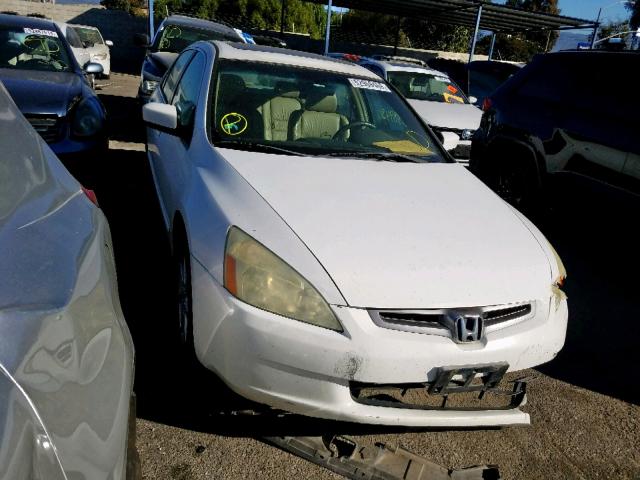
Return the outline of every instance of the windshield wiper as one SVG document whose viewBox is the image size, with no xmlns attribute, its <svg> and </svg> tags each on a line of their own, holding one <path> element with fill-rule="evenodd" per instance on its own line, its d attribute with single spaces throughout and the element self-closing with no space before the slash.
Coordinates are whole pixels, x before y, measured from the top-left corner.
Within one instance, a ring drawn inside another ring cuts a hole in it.
<svg viewBox="0 0 640 480">
<path fill-rule="evenodd" d="M 295 151 L 272 145 L 257 142 L 247 141 L 222 140 L 214 143 L 214 146 L 219 147 L 224 147 L 240 149 L 252 151 L 261 151 L 267 153 L 281 153 L 289 155 L 302 156 L 309 156 L 301 152 Z"/>
<path fill-rule="evenodd" d="M 350 151 L 346 152 L 334 152 L 326 154 L 326 156 L 333 157 L 347 157 L 369 159 L 377 161 L 386 161 L 400 163 L 424 163 L 419 160 L 410 156 L 398 153 L 390 152 L 353 152 Z"/>
</svg>

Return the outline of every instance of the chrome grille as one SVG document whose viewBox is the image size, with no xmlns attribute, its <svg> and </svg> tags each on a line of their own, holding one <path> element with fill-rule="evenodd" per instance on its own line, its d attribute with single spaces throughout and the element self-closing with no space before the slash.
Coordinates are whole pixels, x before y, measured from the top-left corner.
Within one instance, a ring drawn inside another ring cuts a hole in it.
<svg viewBox="0 0 640 480">
<path fill-rule="evenodd" d="M 487 328 L 494 325 L 498 325 L 505 322 L 527 316 L 531 313 L 532 307 L 530 303 L 492 310 L 490 310 L 484 313 L 485 323 L 485 327 Z"/>
<path fill-rule="evenodd" d="M 479 315 L 484 319 L 484 329 L 487 333 L 507 327 L 528 319 L 534 315 L 534 302 L 525 302 L 516 304 L 472 308 L 421 310 L 369 310 L 369 314 L 376 325 L 383 328 L 419 333 L 439 335 L 452 338 L 451 323 L 447 318 L 452 312 Z"/>
<path fill-rule="evenodd" d="M 47 143 L 51 143 L 55 142 L 61 138 L 61 129 L 62 123 L 61 118 L 55 115 L 41 115 L 29 114 L 24 116 L 33 127 Z"/>
</svg>

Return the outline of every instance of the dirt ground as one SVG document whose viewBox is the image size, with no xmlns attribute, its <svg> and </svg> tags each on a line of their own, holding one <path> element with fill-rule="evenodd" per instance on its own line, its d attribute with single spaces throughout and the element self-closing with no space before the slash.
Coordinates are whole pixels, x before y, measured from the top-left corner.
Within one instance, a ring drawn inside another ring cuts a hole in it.
<svg viewBox="0 0 640 480">
<path fill-rule="evenodd" d="M 235 415 L 231 412 L 245 408 L 247 403 L 227 390 L 214 375 L 202 369 L 189 369 L 179 360 L 172 335 L 170 258 L 167 241 L 144 152 L 143 137 L 135 95 L 139 77 L 114 74 L 99 91 L 110 115 L 111 147 L 104 174 L 95 190 L 112 227 L 123 309 L 133 335 L 137 352 L 136 385 L 138 400 L 137 440 L 145 479 L 337 478 L 335 474 L 266 444 L 259 438 L 269 435 L 316 435 L 330 433 L 350 435 L 363 444 L 382 442 L 399 445 L 450 468 L 497 463 L 504 479 L 577 478 L 640 478 L 640 406 L 638 340 L 640 336 L 640 305 L 637 292 L 640 261 L 633 227 L 639 210 L 597 200 L 597 191 L 586 201 L 567 187 L 552 213 L 540 220 L 540 227 L 561 254 L 570 276 L 566 288 L 571 308 L 566 346 L 555 360 L 532 371 L 526 410 L 532 417 L 531 427 L 465 431 L 435 431 L 392 429 L 320 421 L 296 416 Z"/>
</svg>

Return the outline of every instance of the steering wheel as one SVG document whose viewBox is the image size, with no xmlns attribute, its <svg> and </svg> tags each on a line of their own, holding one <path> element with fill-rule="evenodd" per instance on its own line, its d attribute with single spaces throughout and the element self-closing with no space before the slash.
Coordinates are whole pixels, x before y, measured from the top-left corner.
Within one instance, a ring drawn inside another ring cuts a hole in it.
<svg viewBox="0 0 640 480">
<path fill-rule="evenodd" d="M 356 121 L 345 125 L 339 128 L 337 132 L 333 135 L 332 140 L 338 139 L 340 135 L 344 134 L 347 131 L 353 129 L 351 128 L 359 127 L 363 129 L 366 128 L 376 129 L 377 128 L 374 124 L 367 122 L 360 121 Z"/>
</svg>

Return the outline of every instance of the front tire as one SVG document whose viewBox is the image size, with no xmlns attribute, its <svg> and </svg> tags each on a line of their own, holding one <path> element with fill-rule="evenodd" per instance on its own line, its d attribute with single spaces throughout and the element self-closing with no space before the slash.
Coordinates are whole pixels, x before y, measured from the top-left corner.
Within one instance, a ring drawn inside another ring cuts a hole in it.
<svg viewBox="0 0 640 480">
<path fill-rule="evenodd" d="M 493 159 L 492 164 L 485 166 L 484 171 L 481 177 L 490 188 L 506 201 L 518 210 L 526 214 L 533 214 L 543 210 L 543 197 L 541 193 L 540 177 L 534 160 L 524 150 L 504 148 L 490 150 L 488 157 Z"/>
</svg>

